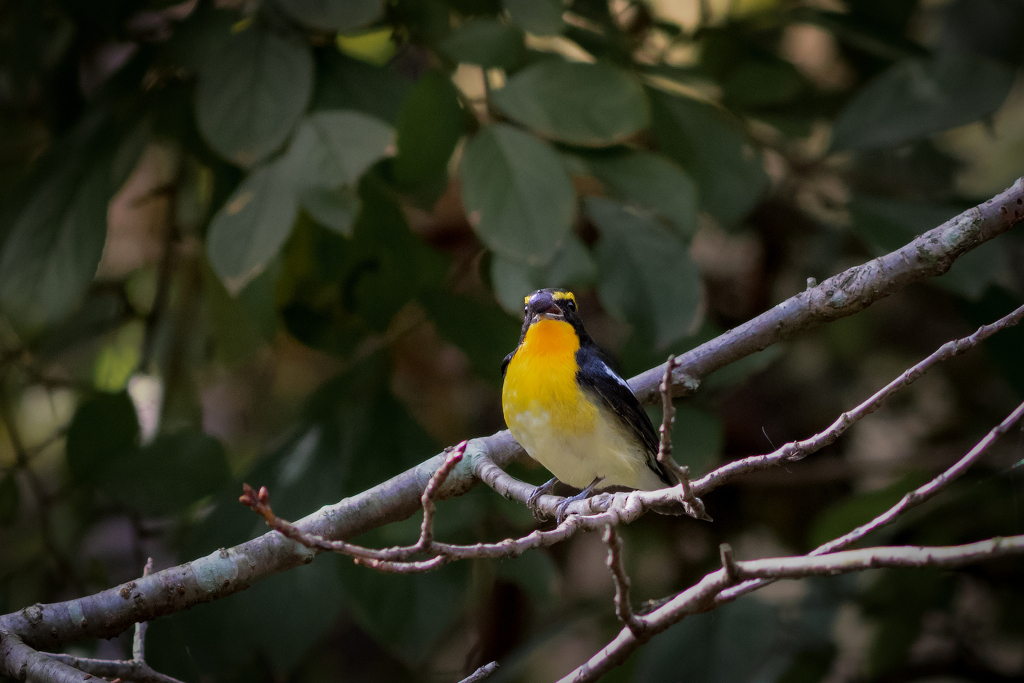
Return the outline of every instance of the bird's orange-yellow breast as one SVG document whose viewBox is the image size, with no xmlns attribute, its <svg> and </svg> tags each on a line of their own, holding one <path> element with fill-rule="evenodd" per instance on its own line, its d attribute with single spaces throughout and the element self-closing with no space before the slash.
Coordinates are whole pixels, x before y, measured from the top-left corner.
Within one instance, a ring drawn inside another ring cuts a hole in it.
<svg viewBox="0 0 1024 683">
<path fill-rule="evenodd" d="M 570 324 L 559 320 L 541 320 L 530 326 L 524 340 L 507 366 L 502 395 L 503 410 L 507 425 L 517 439 L 525 432 L 535 429 L 553 430 L 563 435 L 593 430 L 598 409 L 583 393 L 576 380 L 578 366 L 575 357 L 580 345 L 578 336 Z"/>
</svg>

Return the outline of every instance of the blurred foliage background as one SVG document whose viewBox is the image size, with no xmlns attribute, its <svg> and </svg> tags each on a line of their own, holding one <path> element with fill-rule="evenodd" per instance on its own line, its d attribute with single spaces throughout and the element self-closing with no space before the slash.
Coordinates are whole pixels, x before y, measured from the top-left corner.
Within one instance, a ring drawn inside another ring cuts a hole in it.
<svg viewBox="0 0 1024 683">
<path fill-rule="evenodd" d="M 1009 0 L 251 0 L 179 3 L 156 0 L 0 0 L 0 613 L 95 592 L 138 576 L 148 555 L 163 569 L 265 532 L 257 517 L 236 503 L 241 481 L 270 486 L 278 513 L 293 519 L 380 482 L 461 439 L 501 430 L 499 361 L 517 342 L 522 296 L 540 286 L 573 286 L 590 332 L 633 374 L 700 343 L 837 271 L 892 249 L 1024 176 L 1024 2 Z M 153 622 L 147 656 L 155 668 L 190 681 L 455 680 L 493 658 L 503 665 L 492 681 L 547 681 L 581 663 L 617 631 L 601 541 L 588 535 L 514 560 L 455 564 L 422 576 L 386 576 L 329 556 L 224 600 Z M 742 682 L 1020 680 L 1024 673 L 1024 564 L 1010 559 L 955 572 L 889 571 L 831 580 L 782 583 L 666 631 L 607 680 Z M 644 601 L 682 588 L 717 564 L 717 543 L 731 541 L 740 559 L 805 551 L 869 518 L 959 456 L 1024 396 L 1024 330 L 1011 330 L 928 375 L 826 452 L 785 468 L 742 478 L 706 498 L 714 524 L 651 516 L 623 531 L 636 600 Z M 696 472 L 812 434 L 943 342 L 1011 310 L 1024 298 L 1024 238 L 1019 228 L 962 258 L 948 275 L 718 372 L 679 407 L 675 453 Z M 871 539 L 875 543 L 951 544 L 1024 531 L 1024 439 L 1016 432 L 952 490 Z M 525 509 L 481 488 L 439 506 L 438 533 L 444 540 L 473 541 L 522 534 L 535 524 Z M 389 545 L 416 536 L 416 518 L 359 540 Z M 70 652 L 120 658 L 127 641 L 70 644 Z M 547 472 L 522 464 L 513 473 L 539 484 Z"/>
</svg>

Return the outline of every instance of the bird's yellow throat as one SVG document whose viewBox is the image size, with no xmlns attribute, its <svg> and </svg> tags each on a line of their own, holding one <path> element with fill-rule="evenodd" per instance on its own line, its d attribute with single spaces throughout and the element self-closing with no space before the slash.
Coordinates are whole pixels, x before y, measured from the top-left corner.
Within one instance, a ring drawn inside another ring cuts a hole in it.
<svg viewBox="0 0 1024 683">
<path fill-rule="evenodd" d="M 577 364 L 575 355 L 580 346 L 579 338 L 569 322 L 555 320 L 542 320 L 530 326 L 522 343 L 509 363 L 502 392 L 503 408 L 507 424 L 515 436 L 522 414 L 542 412 L 549 421 L 547 428 L 572 432 L 588 427 L 596 412 L 584 396 L 576 381 Z"/>
</svg>

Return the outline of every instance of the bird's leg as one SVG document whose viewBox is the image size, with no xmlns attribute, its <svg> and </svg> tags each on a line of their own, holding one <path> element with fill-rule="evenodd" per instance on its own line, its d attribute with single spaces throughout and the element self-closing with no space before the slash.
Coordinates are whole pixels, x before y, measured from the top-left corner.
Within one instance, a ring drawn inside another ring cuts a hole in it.
<svg viewBox="0 0 1024 683">
<path fill-rule="evenodd" d="M 537 499 L 542 495 L 550 494 L 554 488 L 555 485 L 558 481 L 557 477 L 554 477 L 544 484 L 535 488 L 527 500 L 527 504 L 531 509 L 535 508 Z"/>
<path fill-rule="evenodd" d="M 591 495 L 596 487 L 606 478 L 603 476 L 597 476 L 588 486 L 579 493 L 562 501 L 556 508 L 556 523 L 561 524 L 565 516 L 565 510 L 571 503 L 585 499 Z"/>
</svg>

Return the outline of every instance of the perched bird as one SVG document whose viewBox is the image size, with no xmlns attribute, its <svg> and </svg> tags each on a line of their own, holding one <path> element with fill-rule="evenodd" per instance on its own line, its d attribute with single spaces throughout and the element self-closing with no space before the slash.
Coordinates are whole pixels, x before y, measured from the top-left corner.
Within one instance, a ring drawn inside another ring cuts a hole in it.
<svg viewBox="0 0 1024 683">
<path fill-rule="evenodd" d="M 597 488 L 617 485 L 636 489 L 653 490 L 677 484 L 657 458 L 658 438 L 650 420 L 624 379 L 612 369 L 604 352 L 584 330 L 573 293 L 557 289 L 541 289 L 526 297 L 522 335 L 517 347 L 504 359 L 502 401 L 504 418 L 512 435 L 531 457 L 547 468 L 556 477 L 535 491 L 530 500 L 531 505 L 541 493 L 550 491 L 557 480 L 584 491 L 559 505 L 559 522 L 568 503 L 584 498 Z"/>
</svg>

